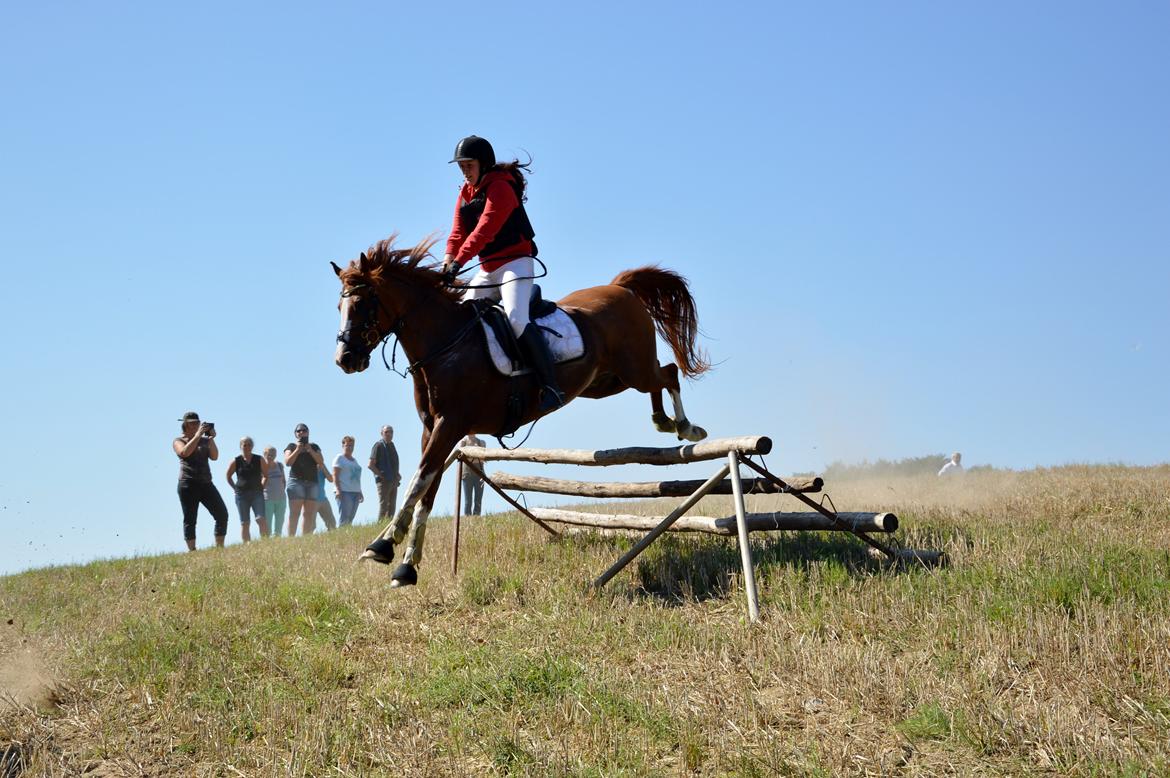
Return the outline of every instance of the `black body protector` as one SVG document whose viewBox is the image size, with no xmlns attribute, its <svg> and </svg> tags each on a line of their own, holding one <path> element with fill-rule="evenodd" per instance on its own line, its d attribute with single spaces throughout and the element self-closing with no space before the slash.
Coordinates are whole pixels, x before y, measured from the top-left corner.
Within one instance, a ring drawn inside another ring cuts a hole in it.
<svg viewBox="0 0 1170 778">
<path fill-rule="evenodd" d="M 479 252 L 481 257 L 489 257 L 525 239 L 531 241 L 535 233 L 524 207 L 522 185 L 514 173 L 511 184 L 519 202 L 518 206 L 509 216 L 496 236 Z M 471 200 L 459 206 L 459 219 L 465 235 L 469 235 L 475 228 L 486 207 L 487 187 L 482 187 Z M 534 242 L 531 256 L 537 256 L 537 249 Z"/>
</svg>

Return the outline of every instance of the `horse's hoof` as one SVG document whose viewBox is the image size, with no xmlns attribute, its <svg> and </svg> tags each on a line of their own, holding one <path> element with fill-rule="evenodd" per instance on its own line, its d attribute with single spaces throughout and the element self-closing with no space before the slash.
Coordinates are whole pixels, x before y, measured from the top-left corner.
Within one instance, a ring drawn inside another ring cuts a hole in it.
<svg viewBox="0 0 1170 778">
<path fill-rule="evenodd" d="M 417 581 L 417 572 L 414 567 L 406 563 L 402 563 L 393 571 L 391 586 L 393 588 L 416 585 Z"/>
<path fill-rule="evenodd" d="M 678 427 L 677 433 L 679 440 L 686 440 L 692 442 L 697 442 L 707 438 L 707 432 L 701 427 L 688 422 Z"/>
<path fill-rule="evenodd" d="M 387 565 L 393 561 L 394 555 L 394 543 L 383 538 L 379 538 L 369 544 L 359 559 L 362 560 L 368 560 Z"/>
</svg>

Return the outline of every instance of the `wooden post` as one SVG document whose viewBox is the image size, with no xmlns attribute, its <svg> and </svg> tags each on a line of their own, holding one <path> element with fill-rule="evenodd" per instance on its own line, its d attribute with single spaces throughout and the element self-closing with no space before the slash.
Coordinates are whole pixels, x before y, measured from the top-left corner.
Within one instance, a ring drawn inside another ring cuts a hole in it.
<svg viewBox="0 0 1170 778">
<path fill-rule="evenodd" d="M 754 567 L 751 553 L 742 486 L 741 482 L 738 457 L 736 451 L 732 451 L 727 454 L 733 490 L 740 550 L 746 594 L 748 602 L 749 619 L 753 624 L 759 620 L 759 607 L 754 575 Z"/>
<path fill-rule="evenodd" d="M 455 488 L 454 525 L 453 532 L 452 569 L 452 576 L 457 575 L 458 567 L 460 532 L 461 504 L 461 486 L 463 471 L 463 462 L 460 458 L 456 469 Z"/>
<path fill-rule="evenodd" d="M 654 529 L 650 531 L 620 559 L 600 576 L 594 583 L 594 588 L 600 588 L 648 547 L 655 540 L 668 529 L 672 524 L 692 507 L 729 473 L 728 465 L 724 465 L 717 473 L 710 478 L 686 500 L 659 523 Z"/>
</svg>

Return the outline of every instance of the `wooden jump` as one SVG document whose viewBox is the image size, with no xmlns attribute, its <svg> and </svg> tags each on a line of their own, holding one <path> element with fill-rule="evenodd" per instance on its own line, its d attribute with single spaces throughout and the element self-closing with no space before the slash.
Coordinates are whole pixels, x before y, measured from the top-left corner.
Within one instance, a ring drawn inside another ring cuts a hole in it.
<svg viewBox="0 0 1170 778">
<path fill-rule="evenodd" d="M 924 564 L 941 563 L 942 555 L 937 552 L 917 552 L 891 548 L 870 535 L 895 532 L 899 521 L 893 513 L 839 513 L 807 496 L 824 488 L 820 477 L 787 483 L 747 457 L 770 453 L 773 442 L 766 436 L 743 436 L 665 448 L 633 447 L 603 450 L 455 448 L 446 464 L 457 464 L 452 570 L 457 573 L 462 474 L 465 467 L 480 477 L 518 511 L 553 535 L 550 523 L 605 530 L 646 532 L 635 545 L 593 582 L 595 587 L 603 586 L 667 530 L 738 536 L 750 621 L 758 621 L 758 602 L 749 537 L 750 532 L 785 530 L 850 532 L 870 546 L 872 552 L 891 560 L 912 560 Z M 705 481 L 689 480 L 638 482 L 591 482 L 494 473 L 489 477 L 483 471 L 484 462 L 503 461 L 602 466 L 628 464 L 671 465 L 724 459 L 718 471 Z M 637 515 L 593 513 L 558 509 L 524 507 L 502 490 L 506 489 L 592 498 L 684 497 L 684 501 L 662 519 Z M 744 494 L 790 494 L 812 510 L 803 512 L 747 513 Z M 736 515 L 722 518 L 685 516 L 704 496 L 716 494 L 731 494 Z M 747 466 L 760 477 L 741 479 L 740 465 Z"/>
</svg>

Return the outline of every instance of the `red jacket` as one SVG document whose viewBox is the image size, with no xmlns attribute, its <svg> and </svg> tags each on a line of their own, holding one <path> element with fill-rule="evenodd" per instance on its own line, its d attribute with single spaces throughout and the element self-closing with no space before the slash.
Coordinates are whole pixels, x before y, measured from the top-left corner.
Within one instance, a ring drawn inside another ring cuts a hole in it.
<svg viewBox="0 0 1170 778">
<path fill-rule="evenodd" d="M 513 187 L 511 173 L 500 170 L 492 170 L 482 176 L 477 187 L 466 183 L 461 187 L 455 210 L 452 228 L 446 246 L 446 253 L 454 257 L 457 264 L 461 267 L 492 242 L 512 214 L 521 204 Z M 531 239 L 522 238 L 515 243 L 493 251 L 490 255 L 481 256 L 483 270 L 490 272 L 519 257 L 534 256 L 535 247 Z M 460 218 L 460 209 L 486 188 L 486 203 L 478 222 L 470 234 L 466 234 Z"/>
</svg>

